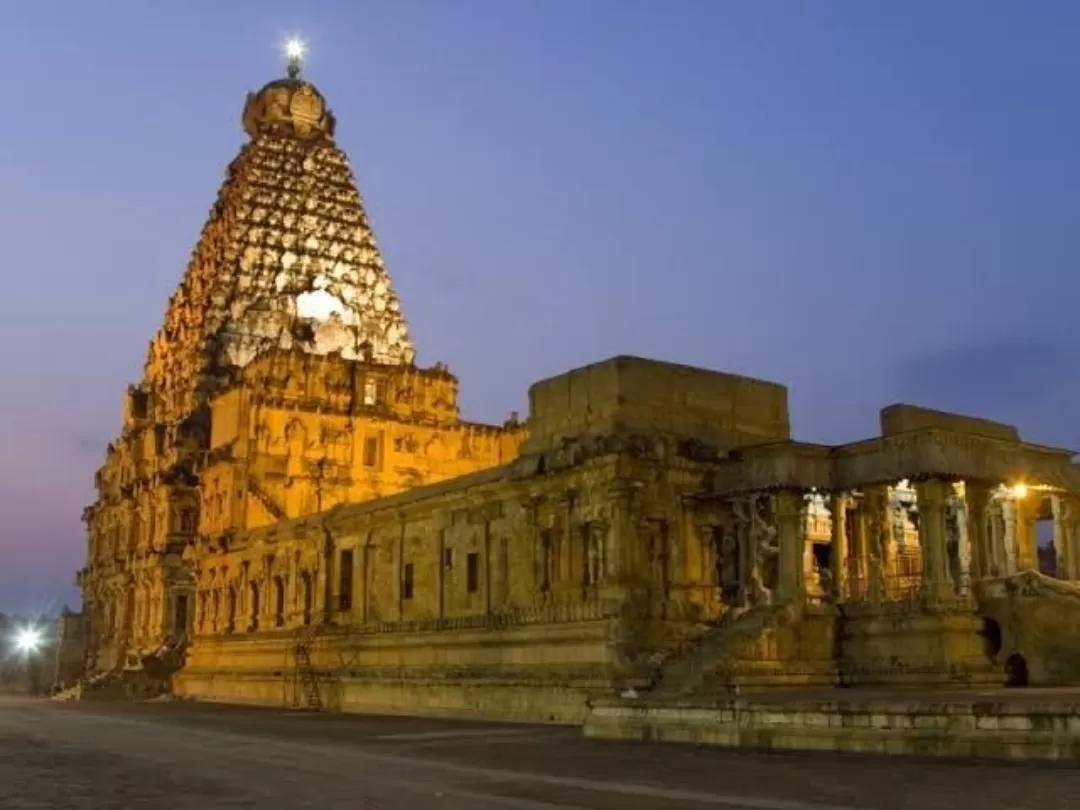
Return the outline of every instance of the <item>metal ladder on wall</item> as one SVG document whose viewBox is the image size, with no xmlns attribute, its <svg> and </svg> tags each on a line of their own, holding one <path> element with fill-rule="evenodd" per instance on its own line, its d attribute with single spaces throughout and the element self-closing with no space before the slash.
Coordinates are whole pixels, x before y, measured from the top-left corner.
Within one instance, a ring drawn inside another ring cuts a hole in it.
<svg viewBox="0 0 1080 810">
<path fill-rule="evenodd" d="M 322 704 L 318 674 L 312 662 L 310 653 L 314 635 L 310 628 L 304 628 L 294 647 L 295 676 L 294 705 L 298 705 L 301 694 L 309 709 L 317 711 L 322 709 Z"/>
</svg>

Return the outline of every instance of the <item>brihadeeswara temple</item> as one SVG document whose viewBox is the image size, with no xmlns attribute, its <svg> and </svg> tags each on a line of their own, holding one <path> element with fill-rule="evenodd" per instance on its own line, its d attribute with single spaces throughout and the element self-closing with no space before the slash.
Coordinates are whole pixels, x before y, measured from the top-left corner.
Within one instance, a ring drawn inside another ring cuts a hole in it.
<svg viewBox="0 0 1080 810">
<path fill-rule="evenodd" d="M 797 442 L 790 434 L 787 389 L 775 383 L 634 357 L 618 357 L 533 384 L 527 417 L 491 426 L 461 419 L 456 379 L 445 366 L 419 367 L 406 323 L 325 99 L 292 62 L 287 76 L 248 96 L 241 116 L 247 140 L 231 164 L 184 275 L 149 346 L 142 380 L 124 395 L 123 426 L 96 477 L 97 501 L 85 511 L 89 555 L 77 579 L 83 594 L 87 689 L 134 672 L 151 673 L 178 697 L 299 707 L 586 723 L 596 735 L 666 736 L 641 726 L 667 711 L 668 738 L 700 738 L 688 709 L 742 696 L 812 690 L 989 688 L 1016 685 L 1063 686 L 1080 682 L 1080 474 L 1070 451 L 1028 444 L 1008 425 L 901 404 L 881 410 L 881 436 L 836 447 Z"/>
</svg>

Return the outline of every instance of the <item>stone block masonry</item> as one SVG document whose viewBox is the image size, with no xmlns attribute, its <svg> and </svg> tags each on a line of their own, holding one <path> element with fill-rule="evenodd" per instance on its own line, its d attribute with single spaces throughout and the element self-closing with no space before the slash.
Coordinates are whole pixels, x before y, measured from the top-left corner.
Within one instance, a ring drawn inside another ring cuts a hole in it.
<svg viewBox="0 0 1080 810">
<path fill-rule="evenodd" d="M 1080 693 L 1047 692 L 1018 698 L 1017 693 L 948 694 L 936 693 L 853 694 L 849 700 L 832 697 L 738 698 L 710 703 L 686 701 L 600 701 L 594 704 L 584 726 L 585 734 L 590 738 L 687 743 L 776 751 L 793 750 L 1019 760 L 1080 762 Z"/>
</svg>

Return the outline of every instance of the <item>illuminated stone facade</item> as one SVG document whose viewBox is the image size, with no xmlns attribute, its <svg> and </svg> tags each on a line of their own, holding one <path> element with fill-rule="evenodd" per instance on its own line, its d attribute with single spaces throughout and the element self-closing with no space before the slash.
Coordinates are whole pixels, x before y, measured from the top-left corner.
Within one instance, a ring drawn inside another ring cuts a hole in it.
<svg viewBox="0 0 1080 810">
<path fill-rule="evenodd" d="M 420 368 L 343 154 L 333 145 L 334 120 L 314 87 L 291 76 L 249 97 L 243 119 L 250 140 L 233 164 L 160 333 L 152 342 L 143 382 L 128 391 L 123 429 L 98 476 L 99 500 L 87 510 L 90 556 L 80 578 L 87 615 L 90 666 L 103 671 L 180 648 L 184 667 L 171 681 L 177 694 L 205 699 L 330 708 L 583 721 L 591 701 L 624 693 L 663 699 L 708 699 L 727 689 L 877 685 L 991 685 L 1023 676 L 1044 683 L 1080 683 L 1080 663 L 1060 653 L 1061 614 L 1078 615 L 1080 475 L 1068 452 L 1026 444 L 1010 426 L 898 404 L 882 411 L 882 436 L 834 448 L 791 439 L 786 388 L 775 383 L 631 357 L 619 357 L 537 383 L 530 390 L 529 418 L 494 427 L 460 421 L 455 380 L 444 367 Z M 1052 526 L 1052 584 L 1040 573 L 1036 523 Z"/>
<path fill-rule="evenodd" d="M 252 529 L 349 502 L 362 501 L 496 465 L 513 458 L 523 434 L 519 426 L 494 427 L 464 423 L 457 412 L 457 381 L 444 367 L 418 368 L 404 315 L 387 273 L 346 157 L 333 141 L 334 120 L 319 92 L 308 82 L 292 77 L 271 83 L 248 98 L 242 117 L 249 139 L 233 161 L 179 287 L 169 301 L 164 323 L 150 344 L 142 382 L 126 391 L 122 434 L 113 442 L 95 481 L 100 498 L 84 513 L 89 532 L 89 557 L 79 579 L 90 620 L 90 666 L 106 670 L 185 639 L 194 616 L 196 576 L 201 555 Z"/>
</svg>

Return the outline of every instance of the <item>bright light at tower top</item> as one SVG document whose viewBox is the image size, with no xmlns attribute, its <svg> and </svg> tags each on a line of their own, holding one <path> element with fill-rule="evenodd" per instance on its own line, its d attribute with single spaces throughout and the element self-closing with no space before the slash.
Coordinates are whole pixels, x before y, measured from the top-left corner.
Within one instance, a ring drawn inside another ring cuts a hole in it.
<svg viewBox="0 0 1080 810">
<path fill-rule="evenodd" d="M 306 46 L 304 42 L 298 38 L 293 37 L 286 42 L 285 49 L 288 62 L 287 70 L 289 77 L 294 78 L 299 74 L 302 61 L 306 51 Z"/>
</svg>

